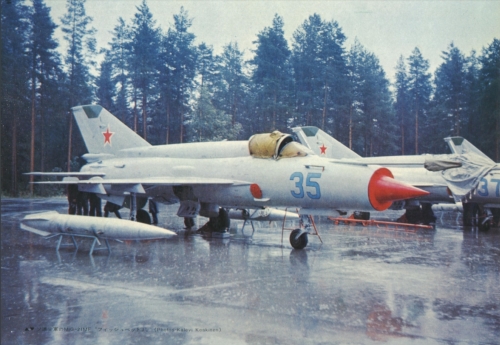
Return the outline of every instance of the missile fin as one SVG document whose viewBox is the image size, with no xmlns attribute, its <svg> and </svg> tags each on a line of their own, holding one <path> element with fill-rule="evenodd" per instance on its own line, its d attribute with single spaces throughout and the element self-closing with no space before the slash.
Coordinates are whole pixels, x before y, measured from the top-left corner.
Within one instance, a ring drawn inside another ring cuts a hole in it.
<svg viewBox="0 0 500 345">
<path fill-rule="evenodd" d="M 36 229 L 29 226 L 21 223 L 20 227 L 21 227 L 22 231 L 23 230 L 29 231 L 41 236 L 46 237 L 50 235 L 51 235 L 51 233 Z"/>
</svg>

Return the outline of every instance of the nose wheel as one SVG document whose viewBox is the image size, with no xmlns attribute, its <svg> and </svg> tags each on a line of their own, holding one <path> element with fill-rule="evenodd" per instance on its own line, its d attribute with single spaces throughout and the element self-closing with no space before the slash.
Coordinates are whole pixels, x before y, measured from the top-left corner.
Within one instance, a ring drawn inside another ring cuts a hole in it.
<svg viewBox="0 0 500 345">
<path fill-rule="evenodd" d="M 281 242 L 283 245 L 283 238 L 284 230 L 292 230 L 289 238 L 291 246 L 295 249 L 299 250 L 303 249 L 307 246 L 308 242 L 308 234 L 318 236 L 318 239 L 323 243 L 315 224 L 313 217 L 310 215 L 300 215 L 300 219 L 299 223 L 301 227 L 296 229 L 290 228 L 285 228 L 286 214 L 287 209 L 285 209 L 285 215 L 283 221 Z"/>
<path fill-rule="evenodd" d="M 302 249 L 306 247 L 308 243 L 308 234 L 306 230 L 302 229 L 296 229 L 291 232 L 290 237 L 290 243 L 293 248 L 298 250 Z"/>
</svg>

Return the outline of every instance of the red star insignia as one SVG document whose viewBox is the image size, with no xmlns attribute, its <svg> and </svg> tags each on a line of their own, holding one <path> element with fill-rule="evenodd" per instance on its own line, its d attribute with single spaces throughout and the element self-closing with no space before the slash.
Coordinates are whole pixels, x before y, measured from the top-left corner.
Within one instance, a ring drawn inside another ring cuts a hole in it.
<svg viewBox="0 0 500 345">
<path fill-rule="evenodd" d="M 326 150 L 327 148 L 327 147 L 323 145 L 325 144 L 323 144 L 320 148 L 321 152 L 321 154 L 326 154 Z"/>
<path fill-rule="evenodd" d="M 115 132 L 110 132 L 109 125 L 106 131 L 107 132 L 102 132 L 103 136 L 104 134 L 104 145 L 108 144 L 111 145 L 111 137 L 114 133 Z"/>
</svg>

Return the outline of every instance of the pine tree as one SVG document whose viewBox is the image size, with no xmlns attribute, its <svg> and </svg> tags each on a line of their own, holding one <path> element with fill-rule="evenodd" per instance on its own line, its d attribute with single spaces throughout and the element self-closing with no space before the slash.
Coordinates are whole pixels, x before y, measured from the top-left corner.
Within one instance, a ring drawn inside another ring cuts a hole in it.
<svg viewBox="0 0 500 345">
<path fill-rule="evenodd" d="M 50 17 L 50 9 L 43 2 L 43 0 L 33 0 L 33 5 L 30 15 L 30 41 L 28 46 L 31 63 L 30 69 L 31 79 L 31 131 L 30 154 L 30 171 L 35 171 L 35 158 L 36 118 L 38 114 L 41 120 L 44 112 L 43 100 L 47 101 L 48 97 L 47 92 L 54 87 L 49 84 L 60 82 L 61 72 L 59 66 L 60 62 L 58 54 L 56 51 L 58 45 L 53 37 L 56 26 Z M 41 145 L 37 146 L 41 148 L 40 156 L 43 164 L 45 140 L 41 140 Z M 33 194 L 33 176 L 30 176 L 30 194 Z M 39 131 L 42 135 L 42 139 L 44 139 L 44 135 L 43 131 Z M 44 127 L 42 122 L 42 129 Z"/>
<path fill-rule="evenodd" d="M 172 142 L 183 142 L 185 134 L 184 127 L 185 116 L 189 111 L 189 102 L 192 91 L 194 87 L 194 78 L 196 74 L 197 50 L 194 44 L 195 35 L 188 31 L 192 24 L 192 19 L 188 18 L 188 13 L 182 6 L 179 14 L 174 15 L 174 26 L 169 29 L 163 44 L 163 52 L 161 61 L 163 70 L 166 72 L 163 76 L 162 89 L 162 94 L 165 100 L 167 112 L 166 115 L 166 131 L 167 143 Z M 179 128 L 179 131 L 172 133 L 172 128 Z"/>
<path fill-rule="evenodd" d="M 207 86 L 202 86 L 200 92 L 200 96 L 194 108 L 187 125 L 190 141 L 219 141 L 225 139 L 232 140 L 236 139 L 241 129 L 241 125 L 237 124 L 234 128 L 231 123 L 231 116 L 223 111 L 215 108 L 212 103 L 210 93 L 208 90 Z"/>
<path fill-rule="evenodd" d="M 257 35 L 257 40 L 252 43 L 257 45 L 255 52 L 255 57 L 250 62 L 254 67 L 252 78 L 254 83 L 255 91 L 256 110 L 258 113 L 258 118 L 253 120 L 259 122 L 261 127 L 259 130 L 271 131 L 276 129 L 284 131 L 287 127 L 287 121 L 290 116 L 291 106 L 291 70 L 289 61 L 290 53 L 283 29 L 284 24 L 281 16 L 275 15 L 273 22 L 271 27 L 267 27 Z"/>
<path fill-rule="evenodd" d="M 208 46 L 203 42 L 197 47 L 197 73 L 199 76 L 199 84 L 201 88 L 205 86 L 210 89 L 213 87 L 216 76 L 216 60 L 213 54 L 213 47 Z"/>
<path fill-rule="evenodd" d="M 67 11 L 61 19 L 64 38 L 68 45 L 65 61 L 68 78 L 67 92 L 68 94 L 68 110 L 72 107 L 78 105 L 91 103 L 92 99 L 92 91 L 93 77 L 90 72 L 90 68 L 94 66 L 94 60 L 96 53 L 95 29 L 89 27 L 93 19 L 85 14 L 85 0 L 67 0 Z M 71 171 L 71 160 L 73 140 L 73 125 L 72 116 L 69 116 L 69 129 L 67 169 Z M 80 142 L 76 152 L 83 153 L 83 146 Z"/>
<path fill-rule="evenodd" d="M 355 42 L 351 48 L 347 57 L 347 68 L 348 72 L 347 77 L 346 89 L 348 89 L 349 107 L 348 130 L 348 147 L 352 150 L 354 150 L 355 132 L 357 128 L 362 121 L 364 109 L 362 90 L 364 82 L 363 69 L 363 60 L 362 56 L 364 53 L 361 45 L 356 39 Z M 336 136 L 341 142 L 344 136 Z M 337 122 L 342 121 L 339 118 Z"/>
<path fill-rule="evenodd" d="M 478 78 L 480 87 L 479 102 L 479 116 L 474 124 L 478 127 L 480 134 L 479 148 L 496 161 L 500 161 L 500 39 L 494 39 L 492 43 L 487 47 L 483 49 L 481 57 L 479 58 L 481 65 Z"/>
<path fill-rule="evenodd" d="M 465 121 L 465 117 L 468 112 L 467 103 L 467 86 L 466 82 L 467 74 L 465 58 L 458 48 L 451 43 L 448 50 L 444 52 L 442 57 L 444 61 L 437 69 L 435 73 L 435 90 L 432 103 L 433 107 L 432 116 L 428 121 L 433 125 L 428 129 L 439 128 L 439 133 L 432 135 L 428 135 L 427 146 L 430 150 L 436 152 L 442 144 L 442 138 L 449 135 L 460 136 L 462 131 L 461 130 Z"/>
<path fill-rule="evenodd" d="M 353 142 L 353 150 L 368 156 L 387 154 L 394 154 L 396 146 L 396 136 L 394 135 L 396 128 L 391 96 L 389 89 L 389 83 L 377 57 L 372 53 L 368 52 L 360 43 L 356 41 L 349 54 L 349 68 L 353 77 L 350 83 L 352 99 L 351 102 L 357 105 L 355 112 L 357 116 L 353 116 L 353 137 L 358 139 Z"/>
<path fill-rule="evenodd" d="M 478 137 L 474 136 L 475 131 L 477 127 L 476 122 L 479 116 L 480 94 L 479 75 L 480 63 L 475 51 L 473 50 L 470 55 L 466 57 L 465 66 L 466 74 L 465 78 L 466 92 L 466 103 L 467 111 L 465 115 L 463 127 L 462 126 L 463 132 L 462 136 L 470 141 L 476 146 Z"/>
<path fill-rule="evenodd" d="M 1 67 L 2 78 L 1 89 L 2 131 L 2 157 L 10 157 L 10 162 L 6 164 L 7 160 L 2 161 L 2 184 L 3 190 L 10 190 L 12 195 L 17 195 L 19 190 L 19 172 L 28 170 L 30 165 L 24 165 L 24 161 L 29 161 L 26 157 L 29 151 L 29 146 L 25 149 L 23 143 L 29 142 L 29 137 L 24 134 L 30 132 L 29 127 L 25 128 L 25 124 L 29 124 L 29 113 L 30 105 L 27 97 L 30 93 L 28 85 L 30 77 L 29 70 L 30 60 L 27 53 L 29 36 L 29 17 L 28 8 L 19 1 L 12 1 L 8 3 L 2 1 L 1 21 L 2 33 L 1 47 L 2 51 Z"/>
<path fill-rule="evenodd" d="M 339 120 L 340 114 L 345 106 L 340 104 L 350 102 L 344 88 L 348 82 L 346 78 L 348 73 L 346 68 L 345 51 L 343 45 L 346 39 L 340 27 L 336 21 L 323 21 L 318 14 L 313 14 L 294 32 L 293 53 L 293 63 L 296 86 L 296 94 L 299 112 L 304 115 L 303 124 L 316 125 L 332 134 L 335 120 Z"/>
<path fill-rule="evenodd" d="M 415 48 L 408 60 L 409 69 L 408 76 L 410 102 L 410 113 L 414 120 L 414 128 L 413 135 L 415 151 L 414 154 L 419 154 L 419 150 L 420 146 L 419 141 L 419 128 L 423 123 L 424 127 L 427 123 L 427 118 L 429 110 L 429 105 L 432 88 L 428 71 L 429 67 L 429 61 L 424 59 L 419 49 Z"/>
<path fill-rule="evenodd" d="M 247 113 L 248 111 L 248 90 L 250 81 L 248 77 L 244 72 L 243 68 L 244 64 L 243 59 L 243 54 L 238 48 L 237 43 L 230 43 L 224 47 L 221 55 L 217 57 L 217 76 L 213 102 L 216 107 L 231 115 L 231 122 L 232 128 L 239 124 L 245 124 L 246 133 L 241 133 L 246 138 L 253 134 L 249 130 L 251 127 L 251 121 L 248 121 Z"/>
<path fill-rule="evenodd" d="M 137 7 L 137 12 L 134 17 L 131 32 L 131 44 L 130 69 L 131 79 L 134 90 L 134 130 L 137 131 L 137 124 L 138 118 L 137 109 L 137 105 L 139 98 L 141 103 L 142 121 L 142 132 L 143 136 L 147 141 L 147 127 L 149 106 L 148 102 L 152 99 L 156 97 L 157 90 L 155 90 L 158 78 L 158 74 L 160 35 L 159 29 L 155 27 L 156 23 L 145 0 L 143 0 L 142 4 Z"/>
<path fill-rule="evenodd" d="M 410 113 L 410 104 L 409 83 L 407 69 L 403 56 L 400 56 L 396 66 L 395 85 L 395 101 L 394 105 L 396 118 L 399 124 L 400 132 L 401 147 L 400 151 L 402 155 L 405 155 L 405 148 L 407 144 L 405 133 L 407 133 L 408 127 L 407 123 Z"/>
<path fill-rule="evenodd" d="M 113 85 L 115 85 L 116 92 L 115 107 L 116 111 L 115 115 L 125 123 L 127 123 L 128 107 L 128 100 L 129 70 L 128 62 L 131 49 L 130 28 L 121 17 L 120 17 L 113 31 L 113 36 L 110 45 L 109 56 L 109 60 L 111 63 L 111 76 Z"/>
<path fill-rule="evenodd" d="M 116 112 L 113 99 L 115 95 L 115 90 L 114 85 L 112 79 L 112 64 L 109 52 L 104 51 L 105 59 L 100 63 L 99 75 L 96 80 L 96 97 L 99 104 L 112 113 Z"/>
</svg>

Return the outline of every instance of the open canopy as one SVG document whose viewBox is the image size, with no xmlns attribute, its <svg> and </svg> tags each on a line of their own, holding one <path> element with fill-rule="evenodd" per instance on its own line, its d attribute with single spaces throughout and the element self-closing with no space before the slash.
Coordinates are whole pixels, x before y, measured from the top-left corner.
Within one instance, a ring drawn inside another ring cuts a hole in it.
<svg viewBox="0 0 500 345">
<path fill-rule="evenodd" d="M 279 131 L 275 131 L 271 133 L 256 134 L 252 136 L 249 141 L 249 149 L 250 155 L 256 158 L 272 158 L 277 159 L 295 157 L 303 157 L 314 153 L 298 142 L 295 142 L 290 134 L 284 134 Z"/>
</svg>

